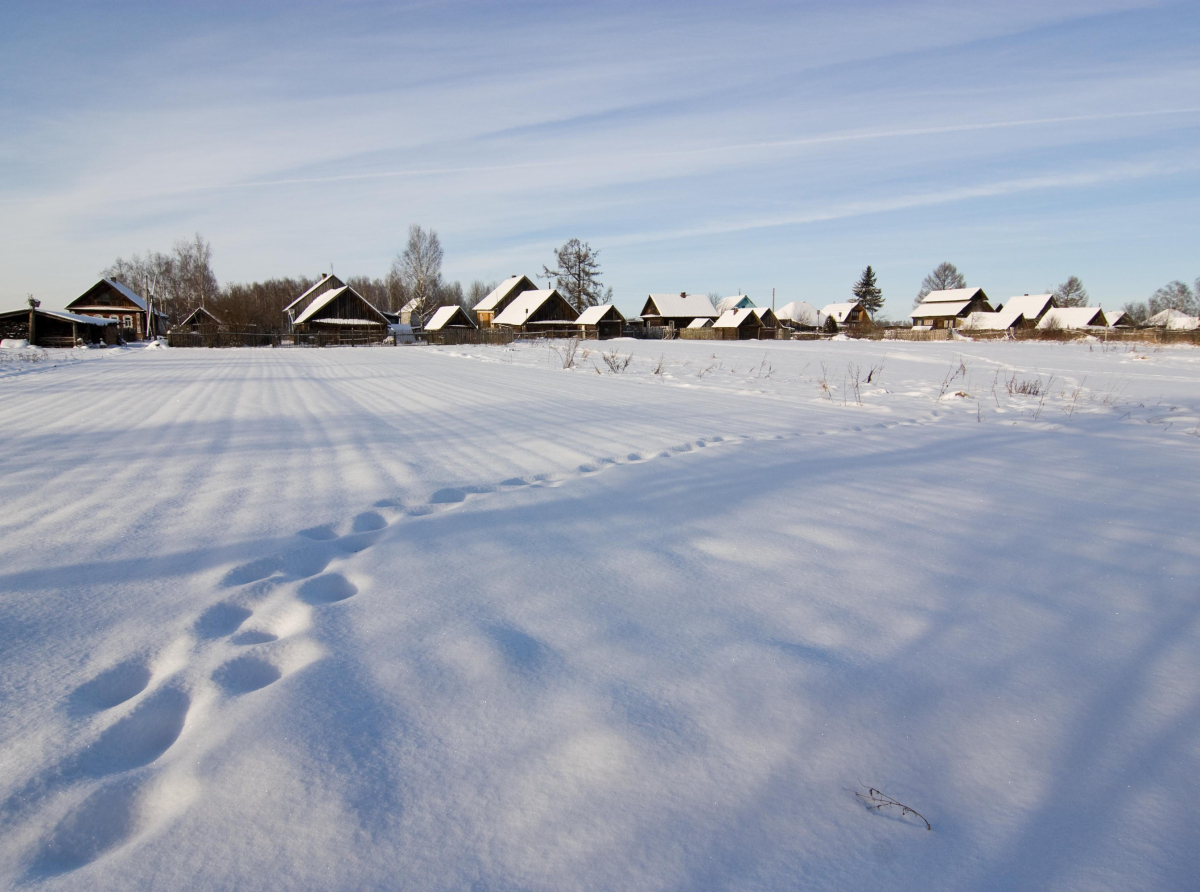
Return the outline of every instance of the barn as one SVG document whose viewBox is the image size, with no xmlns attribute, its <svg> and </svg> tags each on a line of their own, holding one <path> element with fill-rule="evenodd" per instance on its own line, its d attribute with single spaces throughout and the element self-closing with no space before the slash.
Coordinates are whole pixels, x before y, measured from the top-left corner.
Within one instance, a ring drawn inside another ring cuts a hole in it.
<svg viewBox="0 0 1200 892">
<path fill-rule="evenodd" d="M 181 330 L 194 332 L 219 330 L 225 327 L 223 322 L 203 306 L 199 306 L 186 316 L 175 328 Z"/>
<path fill-rule="evenodd" d="M 501 313 L 522 293 L 538 290 L 538 286 L 525 275 L 514 275 L 501 283 L 473 307 L 480 328 L 491 328 L 497 316 Z"/>
<path fill-rule="evenodd" d="M 760 337 L 763 326 L 762 320 L 753 307 L 726 310 L 713 324 L 713 331 L 719 333 L 721 339 L 738 340 L 755 339 Z"/>
<path fill-rule="evenodd" d="M 580 337 L 600 340 L 623 337 L 625 319 L 614 305 L 608 304 L 586 308 L 575 321 L 580 330 Z"/>
<path fill-rule="evenodd" d="M 49 347 L 73 347 L 80 343 L 91 345 L 116 343 L 118 322 L 108 317 L 78 314 L 65 311 L 37 308 L 33 309 L 23 309 L 0 313 L 0 339 L 27 340 L 32 346 Z"/>
<path fill-rule="evenodd" d="M 720 316 L 706 295 L 681 293 L 677 294 L 650 294 L 640 314 L 646 325 L 655 326 L 672 327 L 678 329 L 686 327 L 698 318 L 716 319 Z"/>
<path fill-rule="evenodd" d="M 568 331 L 573 335 L 578 314 L 566 299 L 556 289 L 523 291 L 494 318 L 492 325 L 507 327 L 520 332 L 542 332 L 550 336 L 558 336 Z"/>
<path fill-rule="evenodd" d="M 126 341 L 141 340 L 147 335 L 147 317 L 153 318 L 148 335 L 155 338 L 166 333 L 167 323 L 165 314 L 156 310 L 151 313 L 146 300 L 125 284 L 114 279 L 104 278 L 66 305 L 65 312 L 83 316 L 112 319 L 116 324 L 119 336 Z"/>
</svg>

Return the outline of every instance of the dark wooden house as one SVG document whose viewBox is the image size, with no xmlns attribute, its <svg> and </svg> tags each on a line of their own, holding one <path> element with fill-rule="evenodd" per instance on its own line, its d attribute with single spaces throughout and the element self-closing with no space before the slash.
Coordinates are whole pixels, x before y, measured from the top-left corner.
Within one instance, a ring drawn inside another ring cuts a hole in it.
<svg viewBox="0 0 1200 892">
<path fill-rule="evenodd" d="M 719 315 L 709 298 L 705 295 L 682 292 L 678 295 L 672 294 L 650 294 L 640 314 L 646 326 L 660 326 L 681 329 L 686 327 L 698 318 L 717 319 Z"/>
<path fill-rule="evenodd" d="M 151 314 L 145 299 L 123 283 L 113 279 L 102 279 L 65 307 L 66 311 L 77 315 L 111 319 L 115 322 L 121 338 L 127 341 L 143 339 L 147 333 L 147 316 L 152 317 L 149 331 L 151 338 L 166 334 L 167 323 L 166 315 L 156 310 Z"/>
<path fill-rule="evenodd" d="M 480 328 L 490 328 L 495 322 L 496 318 L 522 293 L 538 290 L 538 286 L 525 275 L 515 275 L 501 283 L 472 308 L 475 313 Z"/>
<path fill-rule="evenodd" d="M 346 283 L 333 274 L 323 274 L 321 278 L 312 286 L 294 299 L 284 308 L 283 312 L 287 318 L 289 328 L 295 324 L 296 320 L 310 304 L 326 292 L 346 287 Z"/>
<path fill-rule="evenodd" d="M 439 331 L 450 329 L 476 330 L 476 326 L 462 308 L 456 305 L 446 305 L 438 308 L 433 314 L 424 328 L 425 331 Z"/>
<path fill-rule="evenodd" d="M 577 330 L 574 325 L 579 315 L 568 301 L 555 289 L 526 291 L 521 293 L 500 313 L 493 319 L 493 325 L 507 327 L 519 332 L 543 332 L 558 337 L 564 333 L 575 334 Z"/>
<path fill-rule="evenodd" d="M 322 291 L 309 302 L 299 314 L 295 316 L 292 326 L 293 334 L 320 336 L 319 343 L 363 343 L 377 340 L 381 342 L 388 332 L 389 321 L 385 315 L 348 285 Z"/>
<path fill-rule="evenodd" d="M 175 329 L 195 332 L 206 331 L 217 331 L 225 328 L 224 323 L 208 310 L 202 306 L 196 308 L 177 325 Z"/>
<path fill-rule="evenodd" d="M 740 340 L 760 338 L 764 324 L 754 308 L 739 308 L 725 311 L 713 324 L 712 331 L 719 335 L 720 339 Z"/>
</svg>

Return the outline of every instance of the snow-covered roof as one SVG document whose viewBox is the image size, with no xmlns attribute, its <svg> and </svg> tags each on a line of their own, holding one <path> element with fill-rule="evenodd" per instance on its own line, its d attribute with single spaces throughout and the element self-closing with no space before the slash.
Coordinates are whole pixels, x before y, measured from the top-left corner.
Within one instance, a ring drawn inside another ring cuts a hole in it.
<svg viewBox="0 0 1200 892">
<path fill-rule="evenodd" d="M 185 325 L 190 323 L 198 317 L 202 316 L 207 318 L 213 322 L 219 324 L 220 322 L 214 314 L 206 308 L 202 306 L 198 306 L 182 320 L 181 325 Z"/>
<path fill-rule="evenodd" d="M 548 300 L 558 293 L 555 289 L 526 291 L 521 293 L 493 320 L 493 324 L 518 326 L 526 324 L 527 320 Z"/>
<path fill-rule="evenodd" d="M 1041 330 L 1060 329 L 1074 329 L 1092 326 L 1105 326 L 1106 322 L 1103 312 L 1100 307 L 1069 307 L 1065 308 L 1053 308 L 1047 311 L 1036 327 Z"/>
<path fill-rule="evenodd" d="M 310 320 L 312 324 L 347 325 L 380 325 L 379 320 L 361 319 L 352 319 L 334 318 L 322 318 Z"/>
<path fill-rule="evenodd" d="M 1054 294 L 1031 294 L 1010 297 L 1002 306 L 1001 312 L 1011 317 L 1015 322 L 1018 316 L 1023 316 L 1028 322 L 1035 322 L 1043 313 L 1052 308 L 1054 301 Z"/>
<path fill-rule="evenodd" d="M 708 317 L 701 317 L 695 319 L 686 326 L 689 329 L 702 329 L 710 327 L 713 325 L 713 320 Z"/>
<path fill-rule="evenodd" d="M 459 306 L 455 305 L 446 305 L 438 308 L 425 326 L 426 330 L 438 331 L 454 320 L 455 317 L 461 314 L 463 319 L 470 324 L 469 319 Z"/>
<path fill-rule="evenodd" d="M 337 284 L 336 287 L 344 287 L 345 284 L 333 274 L 325 275 L 308 289 L 286 306 L 284 310 L 285 313 L 291 310 L 308 298 L 321 287 L 328 284 L 331 280 Z"/>
<path fill-rule="evenodd" d="M 858 301 L 853 302 L 837 303 L 827 305 L 821 309 L 820 313 L 825 316 L 832 316 L 836 322 L 840 323 L 844 322 L 849 313 L 859 305 Z"/>
<path fill-rule="evenodd" d="M 755 303 L 746 295 L 735 295 L 719 299 L 713 306 L 719 314 L 731 309 L 755 307 Z"/>
<path fill-rule="evenodd" d="M 738 328 L 749 318 L 759 318 L 754 308 L 740 308 L 726 310 L 716 321 L 713 325 L 714 328 Z"/>
<path fill-rule="evenodd" d="M 523 275 L 508 278 L 502 282 L 479 302 L 473 309 L 477 311 L 493 311 L 523 280 L 532 282 Z"/>
<path fill-rule="evenodd" d="M 1012 327 L 1009 314 L 1001 312 L 990 312 L 976 311 L 968 314 L 963 321 L 962 328 L 979 331 L 1002 330 Z"/>
<path fill-rule="evenodd" d="M 694 318 L 701 317 L 716 318 L 720 315 L 716 310 L 707 296 L 700 294 L 650 294 L 648 299 L 653 301 L 660 317 L 671 318 L 690 317 Z"/>
<path fill-rule="evenodd" d="M 1108 326 L 1112 327 L 1123 324 L 1126 325 L 1130 324 L 1130 320 L 1127 317 L 1128 315 L 1124 310 L 1105 312 L 1106 321 Z"/>
<path fill-rule="evenodd" d="M 295 320 L 295 324 L 301 324 L 310 320 L 314 314 L 341 295 L 347 292 L 355 295 L 367 306 L 378 314 L 381 319 L 371 320 L 352 320 L 346 323 L 337 322 L 332 320 L 312 320 L 322 322 L 329 322 L 333 324 L 380 324 L 387 321 L 379 311 L 352 289 L 344 285 L 319 295 L 311 302 Z"/>
<path fill-rule="evenodd" d="M 794 301 L 785 305 L 776 312 L 777 318 L 791 321 L 798 324 L 816 326 L 824 323 L 824 318 L 816 307 L 806 302 L 800 301 Z"/>
<path fill-rule="evenodd" d="M 981 288 L 964 287 L 966 288 L 931 291 L 923 298 L 922 303 L 933 303 L 969 301 L 982 292 Z"/>
<path fill-rule="evenodd" d="M 772 317 L 777 318 L 772 310 L 766 306 L 761 308 L 750 306 L 749 309 L 761 320 L 765 319 L 766 315 L 769 313 Z"/>
<path fill-rule="evenodd" d="M 587 307 L 575 320 L 577 324 L 584 325 L 597 325 L 609 311 L 615 309 L 614 305 L 610 304 Z"/>
<path fill-rule="evenodd" d="M 971 301 L 966 300 L 955 302 L 936 302 L 932 304 L 922 303 L 912 310 L 911 314 L 912 318 L 932 318 L 957 316 L 964 309 L 970 305 Z"/>
<path fill-rule="evenodd" d="M 1166 309 L 1151 316 L 1147 321 L 1150 326 L 1164 326 L 1169 329 L 1180 330 L 1190 330 L 1198 327 L 1197 317 L 1189 315 L 1177 309 Z"/>
<path fill-rule="evenodd" d="M 62 310 L 44 309 L 40 308 L 35 312 L 63 320 L 78 324 L 107 325 L 117 324 L 117 320 L 112 318 L 91 316 L 77 314 Z M 23 313 L 28 312 L 23 310 Z"/>
</svg>

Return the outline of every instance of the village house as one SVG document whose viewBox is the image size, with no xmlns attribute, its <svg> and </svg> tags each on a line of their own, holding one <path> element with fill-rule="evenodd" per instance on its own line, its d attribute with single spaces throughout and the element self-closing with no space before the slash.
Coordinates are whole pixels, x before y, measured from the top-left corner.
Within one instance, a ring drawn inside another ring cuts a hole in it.
<svg viewBox="0 0 1200 892">
<path fill-rule="evenodd" d="M 1169 330 L 1194 330 L 1200 327 L 1200 321 L 1198 317 L 1189 315 L 1177 309 L 1165 309 L 1151 316 L 1147 321 L 1148 326 L 1159 327 Z"/>
<path fill-rule="evenodd" d="M 114 279 L 106 279 L 99 281 L 80 296 L 66 305 L 66 312 L 82 316 L 112 319 L 116 324 L 119 335 L 123 340 L 130 341 L 142 340 L 146 336 L 155 337 L 166 333 L 167 323 L 166 315 L 156 310 L 151 314 L 146 300 L 126 285 Z M 152 320 L 148 330 L 147 323 L 148 317 Z"/>
<path fill-rule="evenodd" d="M 579 315 L 566 299 L 555 289 L 525 291 L 518 294 L 492 321 L 493 327 L 507 327 L 520 332 L 541 332 L 552 336 L 568 331 L 574 334 L 574 325 Z"/>
<path fill-rule="evenodd" d="M 751 308 L 755 307 L 754 302 L 746 295 L 736 295 L 722 298 L 715 302 L 714 307 L 719 315 L 731 309 Z"/>
<path fill-rule="evenodd" d="M 720 315 L 706 295 L 694 294 L 690 295 L 682 291 L 679 295 L 669 294 L 650 294 L 643 307 L 640 315 L 647 326 L 659 326 L 679 329 L 687 327 L 696 319 L 709 319 L 716 320 Z"/>
<path fill-rule="evenodd" d="M 602 340 L 623 337 L 625 318 L 613 304 L 587 307 L 578 317 L 575 322 L 579 329 L 581 338 Z"/>
<path fill-rule="evenodd" d="M 824 323 L 825 317 L 816 307 L 809 303 L 802 301 L 792 301 L 780 308 L 776 314 L 780 322 L 789 326 L 802 329 L 816 329 Z"/>
<path fill-rule="evenodd" d="M 930 292 L 912 312 L 911 316 L 914 330 L 946 329 L 960 327 L 967 317 L 974 313 L 990 313 L 994 311 L 986 295 L 981 288 L 963 288 Z"/>
<path fill-rule="evenodd" d="M 780 327 L 780 323 L 773 310 L 767 307 L 760 308 L 756 307 L 751 307 L 752 312 L 759 318 L 762 328 L 767 331 L 775 331 Z"/>
<path fill-rule="evenodd" d="M 1106 312 L 1105 316 L 1108 327 L 1113 328 L 1118 327 L 1125 328 L 1132 327 L 1133 323 L 1128 314 L 1124 310 L 1116 311 Z"/>
<path fill-rule="evenodd" d="M 833 319 L 839 326 L 867 324 L 871 322 L 870 316 L 862 305 L 858 301 L 829 304 L 820 310 L 820 316 Z"/>
<path fill-rule="evenodd" d="M 203 306 L 198 306 L 181 321 L 174 329 L 195 332 L 207 330 L 212 331 L 223 329 L 224 325 L 217 317 Z"/>
<path fill-rule="evenodd" d="M 287 305 L 283 311 L 288 318 L 288 325 L 290 329 L 297 318 L 311 302 L 321 295 L 329 291 L 346 287 L 346 283 L 335 275 L 328 273 L 323 275 L 317 282 Z"/>
<path fill-rule="evenodd" d="M 390 321 L 384 314 L 349 286 L 343 285 L 316 292 L 293 318 L 291 326 L 294 334 L 320 335 L 322 342 L 330 343 L 376 341 L 381 341 L 388 332 Z M 295 310 L 296 302 L 289 306 L 289 317 Z M 305 294 L 311 293 L 317 286 Z"/>
<path fill-rule="evenodd" d="M 113 344 L 117 342 L 118 322 L 109 317 L 77 314 L 61 310 L 44 309 L 40 308 L 22 309 L 0 313 L 0 339 L 25 340 L 32 346 L 69 348 L 81 344 L 90 345 Z"/>
<path fill-rule="evenodd" d="M 538 286 L 525 275 L 514 275 L 501 283 L 473 307 L 480 328 L 492 328 L 497 316 L 502 313 L 521 293 L 538 290 Z"/>
</svg>

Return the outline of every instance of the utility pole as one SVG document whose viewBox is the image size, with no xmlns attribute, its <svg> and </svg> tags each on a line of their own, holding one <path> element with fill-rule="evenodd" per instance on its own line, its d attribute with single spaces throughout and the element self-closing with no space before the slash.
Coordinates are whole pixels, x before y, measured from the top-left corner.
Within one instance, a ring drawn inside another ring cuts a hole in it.
<svg viewBox="0 0 1200 892">
<path fill-rule="evenodd" d="M 773 286 L 772 291 L 772 311 L 774 315 L 775 309 L 776 298 L 775 289 Z"/>
<path fill-rule="evenodd" d="M 29 293 L 27 300 L 29 307 L 28 334 L 28 341 L 30 347 L 36 346 L 36 308 L 40 306 L 40 301 L 37 300 Z"/>
</svg>

